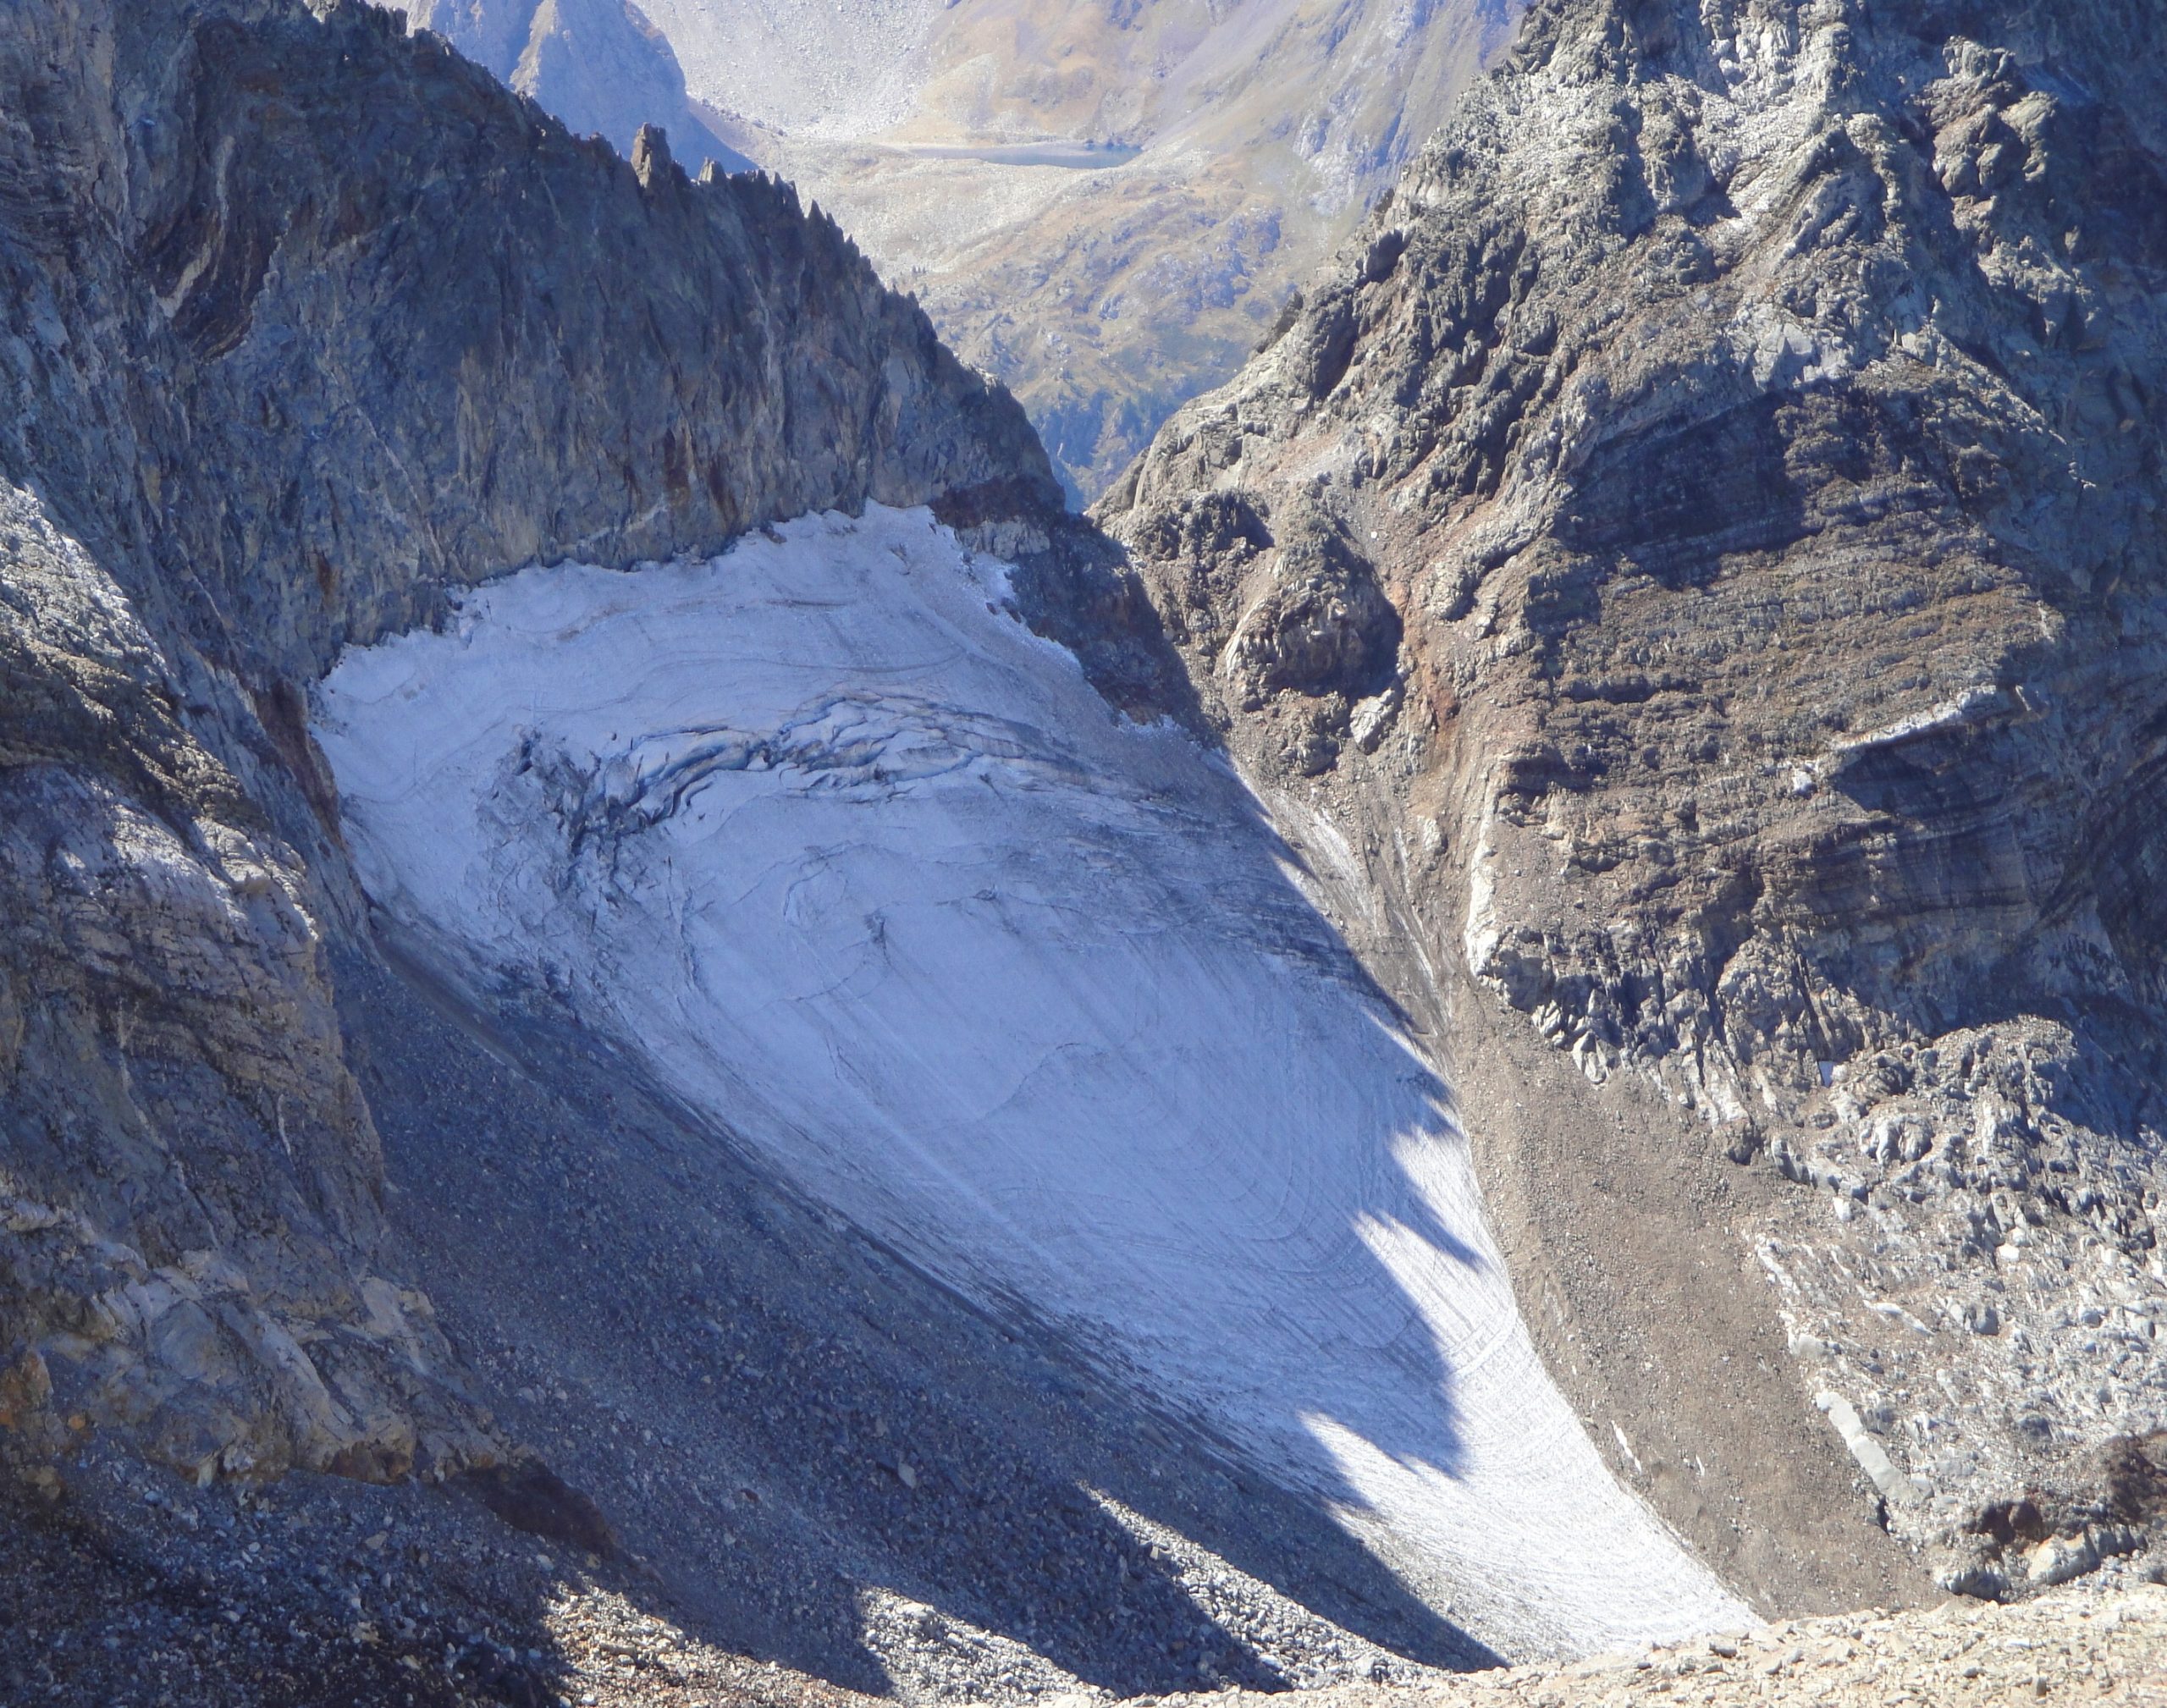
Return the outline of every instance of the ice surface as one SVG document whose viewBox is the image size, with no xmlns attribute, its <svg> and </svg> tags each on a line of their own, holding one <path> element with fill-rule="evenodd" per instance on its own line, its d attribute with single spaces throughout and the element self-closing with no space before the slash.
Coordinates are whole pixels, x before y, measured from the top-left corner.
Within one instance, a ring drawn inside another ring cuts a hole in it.
<svg viewBox="0 0 2167 1708">
<path fill-rule="evenodd" d="M 1066 653 L 1034 636 L 1005 609 L 1006 568 L 965 551 L 925 513 L 871 510 L 863 520 L 809 517 L 708 562 L 620 573 L 576 565 L 531 569 L 470 595 L 453 628 L 349 653 L 321 688 L 317 734 L 343 792 L 348 835 L 370 893 L 465 978 L 544 989 L 646 1059 L 673 1090 L 765 1154 L 794 1182 L 995 1307 L 1020 1300 L 1173 1402 L 1203 1413 L 1293 1486 L 1310 1490 L 1477 1635 L 1510 1654 L 1578 1650 L 1742 1623 L 1748 1615 L 1609 1474 L 1532 1351 L 1490 1233 L 1444 1084 L 1291 876 L 1285 851 L 1238 781 L 1181 735 L 1117 721 Z"/>
</svg>

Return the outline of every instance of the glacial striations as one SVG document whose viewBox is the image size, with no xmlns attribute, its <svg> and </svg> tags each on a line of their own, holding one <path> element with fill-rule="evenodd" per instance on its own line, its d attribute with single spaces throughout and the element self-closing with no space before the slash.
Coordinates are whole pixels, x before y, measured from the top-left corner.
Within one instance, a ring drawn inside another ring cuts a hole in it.
<svg viewBox="0 0 2167 1708">
<path fill-rule="evenodd" d="M 2167 1410 L 2164 1258 L 2161 716 L 2167 712 L 2167 69 L 2149 6 L 1915 0 L 1551 0 L 1236 383 L 1180 412 L 1097 512 L 1128 545 L 1245 771 L 1308 840 L 1317 879 L 1372 961 L 1442 1035 L 1530 1320 L 1619 1464 L 1734 1582 L 1774 1603 L 1924 1590 L 1905 1554 L 1967 1594 L 2010 1595 L 2158 1541 Z"/>
<path fill-rule="evenodd" d="M 248 0 L 177 8 L 133 0 L 66 0 L 0 20 L 0 1449 L 42 1468 L 97 1431 L 119 1430 L 193 1476 L 269 1474 L 290 1463 L 378 1479 L 475 1463 L 502 1452 L 386 1235 L 378 1135 L 334 1005 L 334 960 L 367 952 L 329 785 L 306 733 L 305 691 L 344 644 L 438 620 L 451 586 L 568 553 L 610 564 L 722 543 L 767 520 L 871 500 L 946 505 L 1027 558 L 1060 532 L 1057 490 L 1020 410 L 943 352 L 922 313 L 885 289 L 841 234 L 764 179 L 689 180 L 650 132 L 626 160 L 564 128 L 437 41 L 368 7 Z M 1094 610 L 1144 608 L 1089 565 L 1059 584 Z M 1108 671 L 1150 678 L 1148 654 L 1118 637 L 1097 653 Z"/>
</svg>

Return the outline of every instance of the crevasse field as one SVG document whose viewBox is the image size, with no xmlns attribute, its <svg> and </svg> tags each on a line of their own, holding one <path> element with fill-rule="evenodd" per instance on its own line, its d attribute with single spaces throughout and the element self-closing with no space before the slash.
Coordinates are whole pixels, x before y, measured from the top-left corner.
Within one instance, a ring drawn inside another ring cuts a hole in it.
<svg viewBox="0 0 2167 1708">
<path fill-rule="evenodd" d="M 1057 1322 L 1118 1375 L 1215 1423 L 1282 1480 L 1308 1491 L 1478 1637 L 1509 1655 L 1579 1650 L 1743 1623 L 1749 1616 L 1609 1474 L 1533 1352 L 1485 1220 L 1448 1089 L 1314 906 L 1252 797 L 1187 737 L 1117 720 L 1064 651 L 1031 635 L 1007 609 L 1006 567 L 967 551 L 926 513 L 871 509 L 863 518 L 808 517 L 713 559 L 617 572 L 576 565 L 530 569 L 468 596 L 453 627 L 350 652 L 321 688 L 317 734 L 342 790 L 348 835 L 372 897 L 463 982 L 545 988 L 798 1185 L 983 1302 Z"/>
</svg>

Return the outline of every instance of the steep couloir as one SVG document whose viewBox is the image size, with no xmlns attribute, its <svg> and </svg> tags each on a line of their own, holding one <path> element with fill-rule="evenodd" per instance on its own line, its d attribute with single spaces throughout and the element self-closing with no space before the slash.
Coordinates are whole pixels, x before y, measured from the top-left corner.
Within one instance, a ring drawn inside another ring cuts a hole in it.
<svg viewBox="0 0 2167 1708">
<path fill-rule="evenodd" d="M 2156 1539 L 2167 1386 L 2162 1253 L 2161 747 L 2167 644 L 2167 69 L 2149 6 L 1991 0 L 1551 0 L 1236 383 L 1178 414 L 1097 512 L 1143 569 L 1210 710 L 1373 963 L 1442 1036 L 1528 1318 L 1618 1464 L 1737 1584 L 1785 1608 L 1949 1588 L 2004 1595 Z"/>
</svg>

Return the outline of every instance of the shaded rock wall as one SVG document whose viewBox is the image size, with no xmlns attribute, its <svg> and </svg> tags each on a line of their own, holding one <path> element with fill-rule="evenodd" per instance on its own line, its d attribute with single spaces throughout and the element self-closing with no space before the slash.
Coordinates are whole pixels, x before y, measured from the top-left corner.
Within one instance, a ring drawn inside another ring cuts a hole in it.
<svg viewBox="0 0 2167 1708">
<path fill-rule="evenodd" d="M 359 947 L 360 902 L 337 841 L 335 805 L 306 734 L 306 687 L 344 644 L 439 618 L 449 587 L 569 553 L 615 564 L 718 547 L 746 527 L 813 510 L 940 501 L 1038 561 L 1040 620 L 1135 598 L 1103 562 L 1059 568 L 1059 493 L 1021 411 L 944 353 L 916 307 L 886 291 L 839 232 L 767 180 L 688 181 L 652 134 L 626 160 L 562 126 L 391 13 L 256 0 L 175 9 L 144 0 L 63 0 L 0 20 L 0 1446 L 43 1462 L 90 1430 L 130 1427 L 154 1454 L 203 1477 L 306 1465 L 379 1477 L 477 1463 L 501 1452 L 383 1238 L 378 1141 L 334 1011 L 328 945 Z M 1149 635 L 1100 649 L 1150 676 Z"/>
<path fill-rule="evenodd" d="M 1982 1513 L 2029 1490 L 2072 1537 L 2098 1504 L 2094 1452 L 2162 1422 L 2162 1196 L 2159 746 L 2167 696 L 2161 505 L 2167 494 L 2167 78 L 2149 8 L 2115 0 L 2076 5 L 1552 0 L 1237 383 L 1177 416 L 1098 512 L 1130 545 L 1244 766 L 1295 821 L 1322 824 L 1349 853 L 1341 908 L 1452 1049 L 1527 1304 L 1585 1406 L 1618 1417 L 1622 1464 L 1710 1554 L 1777 1601 L 1812 1588 L 1779 1554 L 1843 1550 L 1877 1518 L 1923 1551 L 1946 1583 L 2003 1594 L 2029 1570 Z M 1851 1407 L 1894 1474 L 1840 1493 L 1852 1466 L 1813 1402 Z M 1867 1551 L 1845 1573 L 1862 1596 L 1901 1562 Z"/>
</svg>

